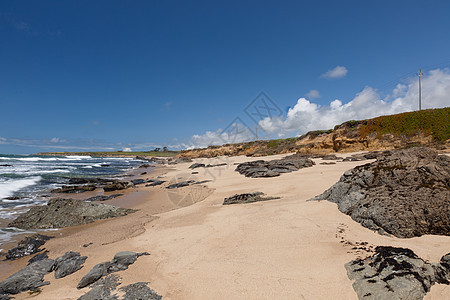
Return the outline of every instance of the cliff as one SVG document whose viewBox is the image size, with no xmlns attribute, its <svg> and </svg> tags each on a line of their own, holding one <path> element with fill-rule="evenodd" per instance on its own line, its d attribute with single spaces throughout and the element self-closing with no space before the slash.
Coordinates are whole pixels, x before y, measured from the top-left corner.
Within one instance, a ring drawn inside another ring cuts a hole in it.
<svg viewBox="0 0 450 300">
<path fill-rule="evenodd" d="M 261 156 L 297 152 L 297 153 L 314 154 L 341 153 L 363 151 L 388 150 L 406 148 L 417 146 L 425 146 L 442 151 L 450 149 L 450 107 L 445 108 L 425 110 L 398 114 L 357 121 L 348 121 L 336 126 L 331 130 L 312 131 L 299 137 L 273 140 L 256 141 L 218 146 L 211 146 L 201 149 L 184 150 L 177 156 L 191 158 L 241 155 L 252 156 Z"/>
</svg>

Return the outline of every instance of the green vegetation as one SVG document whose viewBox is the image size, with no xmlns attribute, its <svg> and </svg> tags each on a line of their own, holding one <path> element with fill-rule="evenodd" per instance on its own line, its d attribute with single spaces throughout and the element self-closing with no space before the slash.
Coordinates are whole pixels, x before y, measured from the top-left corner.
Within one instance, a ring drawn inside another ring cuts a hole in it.
<svg viewBox="0 0 450 300">
<path fill-rule="evenodd" d="M 413 136 L 419 133 L 431 134 L 435 142 L 444 142 L 450 138 L 450 107 L 446 108 L 424 110 L 387 116 L 383 116 L 368 120 L 363 121 L 359 130 L 362 137 L 367 136 L 376 132 L 379 139 L 383 134 L 393 134 L 398 136 L 401 135 L 409 137 Z"/>
<path fill-rule="evenodd" d="M 36 155 L 59 156 L 64 156 L 77 155 L 81 156 L 104 157 L 119 157 L 123 156 L 124 157 L 145 156 L 166 157 L 171 157 L 179 154 L 179 151 L 153 151 L 131 152 L 115 151 L 113 152 L 53 152 L 39 153 Z"/>
</svg>

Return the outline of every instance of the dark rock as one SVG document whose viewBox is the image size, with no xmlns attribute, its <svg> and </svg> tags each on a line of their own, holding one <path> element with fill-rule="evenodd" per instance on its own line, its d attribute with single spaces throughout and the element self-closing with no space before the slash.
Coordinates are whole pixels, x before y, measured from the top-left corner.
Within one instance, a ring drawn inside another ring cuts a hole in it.
<svg viewBox="0 0 450 300">
<path fill-rule="evenodd" d="M 345 172 L 338 182 L 322 194 L 312 200 L 318 200 L 322 199 L 337 203 L 340 211 L 349 215 L 356 221 L 368 228 L 382 233 L 386 232 L 401 238 L 407 238 L 429 234 L 450 235 L 450 157 L 443 155 L 438 155 L 429 148 L 412 148 L 403 150 L 398 150 L 379 157 L 375 162 L 360 166 Z"/>
<path fill-rule="evenodd" d="M 37 206 L 33 207 L 27 212 L 21 215 L 8 225 L 10 226 L 25 229 L 35 229 L 58 228 L 80 225 L 90 223 L 96 220 L 111 218 L 126 215 L 135 212 L 135 210 L 121 208 L 109 205 L 97 203 L 87 202 L 80 200 L 56 198 L 57 199 L 52 199 L 44 206 Z"/>
<path fill-rule="evenodd" d="M 148 164 L 147 164 L 143 164 L 138 167 L 139 168 L 148 168 L 152 166 Z"/>
<path fill-rule="evenodd" d="M 132 185 L 128 182 L 118 181 L 113 183 L 105 185 L 103 188 L 105 192 L 109 191 L 122 190 L 130 187 Z"/>
<path fill-rule="evenodd" d="M 319 164 L 324 165 L 333 165 L 337 163 L 333 162 L 322 162 Z"/>
<path fill-rule="evenodd" d="M 182 187 L 190 185 L 190 184 L 196 182 L 193 180 L 187 180 L 189 181 L 185 181 L 177 183 L 172 184 L 167 186 L 167 189 L 173 189 Z"/>
<path fill-rule="evenodd" d="M 46 252 L 40 253 L 34 256 L 30 259 L 29 260 L 27 264 L 28 264 L 28 265 L 40 260 L 47 259 L 48 259 L 48 251 L 44 251 Z"/>
<path fill-rule="evenodd" d="M 135 180 L 131 180 L 131 183 L 134 185 L 143 184 L 147 182 L 143 179 L 133 179 Z"/>
<path fill-rule="evenodd" d="M 225 166 L 228 164 L 226 163 L 221 163 L 217 164 L 209 164 L 204 167 L 208 168 L 221 166 Z"/>
<path fill-rule="evenodd" d="M 81 245 L 84 247 L 88 247 L 94 243 L 90 242 L 86 244 Z"/>
<path fill-rule="evenodd" d="M 324 155 L 322 158 L 322 160 L 339 160 L 343 158 L 341 157 L 339 157 L 333 154 L 329 154 L 331 155 Z"/>
<path fill-rule="evenodd" d="M 48 282 L 44 282 L 43 278 L 47 273 L 51 272 L 53 265 L 53 260 L 49 259 L 43 259 L 34 262 L 28 265 L 19 271 L 15 273 L 0 283 L 0 294 L 17 294 L 21 292 L 29 290 L 33 291 L 37 291 L 39 287 L 50 284 Z"/>
<path fill-rule="evenodd" d="M 427 263 L 409 249 L 391 247 L 377 246 L 374 255 L 363 260 L 357 260 L 350 262 L 345 265 L 348 276 L 351 280 L 355 280 L 353 287 L 360 299 L 422 299 L 434 283 L 449 284 L 448 279 L 450 271 L 443 266 L 441 258 L 441 263 Z"/>
<path fill-rule="evenodd" d="M 159 295 L 153 290 L 147 286 L 150 283 L 146 282 L 138 282 L 121 288 L 119 289 L 125 291 L 125 295 L 123 297 L 124 300 L 147 299 L 145 300 L 159 300 L 163 297 Z"/>
<path fill-rule="evenodd" d="M 269 161 L 260 160 L 249 162 L 242 163 L 237 166 L 236 171 L 243 175 L 247 177 L 255 178 L 262 177 L 273 177 L 278 176 L 282 173 L 287 173 L 299 170 L 299 169 L 312 166 L 315 164 L 312 160 L 303 158 L 297 158 L 290 156 L 292 157 Z"/>
<path fill-rule="evenodd" d="M 148 181 L 152 183 L 144 185 L 147 187 L 150 186 L 155 186 L 163 184 L 166 181 L 162 181 L 157 179 L 152 179 Z"/>
<path fill-rule="evenodd" d="M 148 172 L 143 172 L 139 175 L 146 175 L 147 173 Z"/>
<path fill-rule="evenodd" d="M 188 168 L 193 169 L 201 167 L 205 167 L 205 164 L 201 163 L 195 163 L 193 164 Z"/>
<path fill-rule="evenodd" d="M 105 300 L 109 300 L 118 299 L 116 294 L 111 295 L 112 290 L 113 291 L 120 285 L 119 280 L 120 280 L 119 276 L 112 274 L 95 282 L 91 287 L 91 290 L 79 298 L 77 300 L 96 300 L 100 299 Z"/>
<path fill-rule="evenodd" d="M 5 255 L 7 260 L 11 260 L 26 256 L 43 251 L 43 249 L 38 249 L 43 245 L 52 237 L 38 234 L 34 234 L 34 235 L 27 237 L 19 242 L 17 247 L 7 251 L 9 252 Z"/>
<path fill-rule="evenodd" d="M 101 164 L 101 167 L 108 167 L 111 165 L 109 164 Z"/>
<path fill-rule="evenodd" d="M 12 165 L 8 164 L 0 164 L 0 167 L 12 167 Z"/>
<path fill-rule="evenodd" d="M 196 185 L 207 183 L 212 181 L 210 180 L 205 180 L 201 181 L 199 181 L 192 183 Z"/>
<path fill-rule="evenodd" d="M 71 274 L 77 271 L 82 268 L 82 266 L 87 258 L 87 256 L 80 256 L 80 252 L 75 252 L 69 251 L 62 256 L 55 259 L 54 263 L 55 277 L 57 279 L 62 278 Z"/>
<path fill-rule="evenodd" d="M 223 205 L 238 204 L 249 203 L 263 201 L 271 200 L 276 199 L 280 199 L 280 197 L 263 197 L 261 196 L 265 194 L 261 192 L 254 192 L 252 193 L 236 194 L 230 197 L 224 199 Z"/>
<path fill-rule="evenodd" d="M 199 172 L 193 172 L 190 174 L 199 174 Z"/>
<path fill-rule="evenodd" d="M 10 200 L 16 200 L 21 199 L 21 197 L 13 196 L 11 197 L 7 197 L 3 199 Z"/>
<path fill-rule="evenodd" d="M 79 289 L 83 288 L 95 282 L 104 276 L 116 272 L 127 269 L 129 265 L 134 263 L 137 259 L 139 257 L 143 255 L 150 255 L 146 252 L 138 253 L 126 251 L 122 251 L 124 252 L 119 252 L 114 256 L 113 260 L 109 262 L 105 262 L 95 265 L 81 280 L 77 286 L 78 290 Z"/>
<path fill-rule="evenodd" d="M 63 186 L 60 188 L 51 190 L 51 193 L 84 193 L 82 192 L 92 191 L 96 189 L 96 185 L 65 185 L 67 186 Z"/>
<path fill-rule="evenodd" d="M 103 195 L 99 196 L 94 196 L 84 200 L 85 201 L 89 202 L 96 201 L 104 201 L 112 199 L 124 195 L 122 194 L 112 194 L 114 195 L 106 196 Z"/>
</svg>

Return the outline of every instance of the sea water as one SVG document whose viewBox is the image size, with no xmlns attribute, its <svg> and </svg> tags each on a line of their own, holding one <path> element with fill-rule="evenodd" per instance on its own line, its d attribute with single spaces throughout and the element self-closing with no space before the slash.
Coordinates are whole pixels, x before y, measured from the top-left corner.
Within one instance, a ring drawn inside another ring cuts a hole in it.
<svg viewBox="0 0 450 300">
<path fill-rule="evenodd" d="M 37 205 L 43 205 L 48 201 L 51 190 L 68 183 L 70 178 L 83 178 L 87 177 L 104 178 L 112 178 L 121 176 L 129 170 L 135 168 L 144 162 L 143 161 L 131 158 L 98 158 L 87 156 L 61 156 L 57 157 L 41 156 L 8 155 L 0 154 L 0 219 L 4 225 L 0 226 L 0 249 L 2 244 L 10 240 L 14 235 L 26 233 L 22 230 L 15 228 L 8 228 L 6 224 L 14 219 L 20 214 L 25 212 L 31 207 Z"/>
</svg>

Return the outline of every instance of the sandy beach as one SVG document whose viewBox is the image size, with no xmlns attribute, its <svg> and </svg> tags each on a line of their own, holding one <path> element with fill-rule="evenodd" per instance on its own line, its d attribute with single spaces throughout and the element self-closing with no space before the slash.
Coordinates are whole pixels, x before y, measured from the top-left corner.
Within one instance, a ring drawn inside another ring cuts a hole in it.
<svg viewBox="0 0 450 300">
<path fill-rule="evenodd" d="M 343 265 L 357 258 L 364 258 L 372 253 L 353 248 L 357 243 L 367 242 L 369 246 L 392 246 L 409 248 L 426 261 L 436 262 L 450 250 L 450 237 L 430 235 L 406 239 L 384 236 L 365 228 L 338 210 L 336 204 L 326 201 L 307 201 L 336 183 L 345 171 L 371 161 L 353 162 L 339 162 L 329 165 L 321 165 L 319 159 L 315 159 L 316 165 L 272 178 L 247 178 L 235 171 L 236 163 L 262 159 L 273 160 L 287 155 L 253 158 L 243 156 L 193 160 L 207 164 L 227 163 L 220 167 L 189 169 L 190 163 L 152 169 L 144 178 L 160 178 L 169 182 L 178 182 L 190 179 L 207 182 L 171 190 L 163 186 L 128 189 L 124 196 L 103 202 L 122 207 L 140 209 L 136 213 L 113 219 L 98 221 L 91 224 L 58 230 L 56 238 L 49 240 L 44 246 L 49 252 L 49 257 L 53 259 L 71 250 L 89 257 L 80 271 L 61 279 L 55 279 L 52 272 L 44 277 L 51 285 L 43 286 L 40 294 L 20 293 L 15 299 L 76 299 L 87 292 L 90 288 L 76 289 L 77 282 L 96 264 L 110 260 L 119 251 L 149 252 L 150 256 L 142 256 L 126 270 L 115 273 L 122 278 L 121 286 L 137 282 L 150 282 L 149 286 L 166 299 L 358 299 Z M 281 199 L 248 204 L 222 205 L 224 198 L 237 194 L 258 191 Z M 28 258 L 23 258 L 13 262 L 1 263 L 0 281 L 4 279 L 25 265 Z M 450 299 L 450 286 L 436 284 L 424 299 Z M 88 193 L 78 196 L 86 199 Z"/>
</svg>

